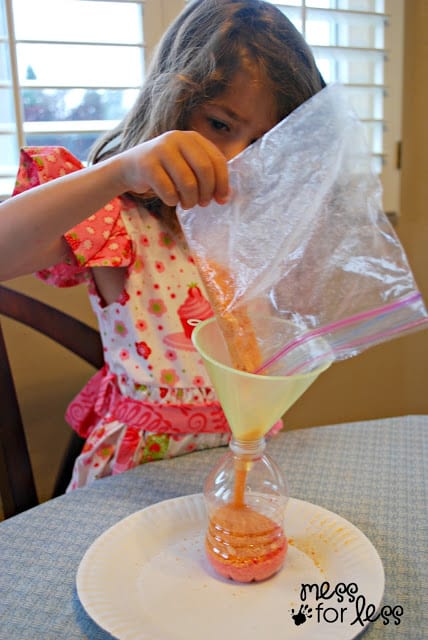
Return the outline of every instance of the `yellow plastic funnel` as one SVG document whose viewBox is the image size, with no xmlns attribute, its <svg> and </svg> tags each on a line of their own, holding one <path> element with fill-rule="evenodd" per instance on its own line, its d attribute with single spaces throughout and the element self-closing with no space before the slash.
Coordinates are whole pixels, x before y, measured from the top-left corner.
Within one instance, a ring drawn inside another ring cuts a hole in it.
<svg viewBox="0 0 428 640">
<path fill-rule="evenodd" d="M 252 374 L 232 368 L 226 343 L 215 318 L 211 318 L 197 325 L 193 332 L 192 340 L 202 358 L 235 438 L 239 440 L 252 440 L 261 438 L 294 403 L 329 365 L 329 363 L 308 373 L 286 376 L 276 376 Z"/>
</svg>

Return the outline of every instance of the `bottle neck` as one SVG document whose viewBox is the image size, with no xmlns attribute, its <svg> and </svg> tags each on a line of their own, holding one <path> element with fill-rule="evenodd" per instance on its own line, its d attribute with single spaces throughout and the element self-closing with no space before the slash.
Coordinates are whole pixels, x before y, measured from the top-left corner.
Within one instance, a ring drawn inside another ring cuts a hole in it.
<svg viewBox="0 0 428 640">
<path fill-rule="evenodd" d="M 266 441 L 264 437 L 258 439 L 250 440 L 244 440 L 232 437 L 229 446 L 231 450 L 235 455 L 240 456 L 257 457 L 263 454 L 266 446 Z"/>
</svg>

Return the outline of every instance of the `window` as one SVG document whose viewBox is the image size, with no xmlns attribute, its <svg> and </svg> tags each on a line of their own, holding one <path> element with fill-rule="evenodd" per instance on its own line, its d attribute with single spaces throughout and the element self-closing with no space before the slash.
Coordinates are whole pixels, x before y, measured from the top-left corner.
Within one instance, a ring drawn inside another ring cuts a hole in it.
<svg viewBox="0 0 428 640">
<path fill-rule="evenodd" d="M 0 197 L 11 193 L 15 177 L 20 147 L 24 145 L 63 145 L 84 162 L 91 145 L 102 132 L 113 127 L 129 109 L 136 97 L 143 78 L 146 59 L 155 43 L 170 21 L 184 4 L 175 0 L 39 0 L 0 0 Z"/>
<path fill-rule="evenodd" d="M 384 207 L 387 212 L 399 212 L 400 174 L 397 157 L 401 136 L 401 107 L 404 0 L 290 0 L 273 3 L 285 13 L 304 36 L 313 51 L 318 66 L 327 83 L 340 82 L 346 86 L 351 104 L 366 128 L 366 135 L 373 159 L 373 168 L 381 176 L 384 188 Z"/>
<path fill-rule="evenodd" d="M 9 194 L 13 186 L 20 145 L 61 144 L 68 148 L 83 161 L 94 140 L 104 131 L 112 127 L 126 112 L 134 100 L 143 77 L 145 64 L 160 35 L 185 4 L 185 0 L 36 0 L 0 0 L 0 196 Z M 347 86 L 350 100 L 365 126 L 375 168 L 381 176 L 384 184 L 384 205 L 386 210 L 398 212 L 400 175 L 397 165 L 397 146 L 401 137 L 401 91 L 404 0 L 290 0 L 275 3 L 304 35 L 313 51 L 326 82 L 341 82 Z"/>
</svg>

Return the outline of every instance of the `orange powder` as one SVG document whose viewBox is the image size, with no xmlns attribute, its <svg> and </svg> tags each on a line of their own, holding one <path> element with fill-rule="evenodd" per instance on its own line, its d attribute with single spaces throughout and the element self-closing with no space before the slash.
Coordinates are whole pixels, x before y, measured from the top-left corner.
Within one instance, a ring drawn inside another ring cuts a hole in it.
<svg viewBox="0 0 428 640">
<path fill-rule="evenodd" d="M 234 488 L 233 505 L 236 507 L 243 507 L 247 474 L 247 470 L 244 462 L 238 459 L 235 463 L 235 481 Z"/>
<path fill-rule="evenodd" d="M 248 464 L 248 459 L 238 457 L 235 461 L 235 480 L 233 497 L 231 503 L 218 508 L 211 516 L 205 542 L 207 557 L 214 569 L 222 576 L 240 582 L 262 581 L 268 578 L 278 571 L 283 565 L 288 545 L 282 527 L 266 516 L 257 512 L 244 503 Z M 216 263 L 198 261 L 198 266 L 219 325 L 228 347 L 233 367 L 241 371 L 254 372 L 261 363 L 261 356 L 256 336 L 250 319 L 244 306 L 230 312 L 230 307 L 236 295 L 236 287 L 232 274 Z M 258 440 L 262 435 L 258 433 L 246 434 L 246 440 Z"/>
<path fill-rule="evenodd" d="M 197 264 L 211 303 L 216 314 L 218 323 L 225 339 L 231 358 L 233 367 L 241 371 L 254 372 L 262 362 L 260 351 L 251 321 L 244 306 L 232 311 L 229 308 L 235 297 L 236 288 L 232 274 L 213 261 L 205 262 L 198 260 Z"/>
<path fill-rule="evenodd" d="M 240 582 L 262 581 L 268 578 L 278 571 L 283 565 L 288 545 L 282 528 L 269 518 L 246 505 L 244 500 L 246 484 L 248 462 L 239 458 L 235 458 L 235 481 L 232 502 L 217 509 L 210 519 L 205 542 L 207 556 L 214 569 L 222 576 Z"/>
<path fill-rule="evenodd" d="M 215 511 L 209 523 L 205 544 L 207 556 L 211 564 L 219 575 L 240 582 L 262 581 L 272 576 L 282 567 L 286 555 L 288 544 L 282 528 L 269 518 L 257 512 L 245 505 L 241 506 L 232 503 L 219 508 Z"/>
</svg>

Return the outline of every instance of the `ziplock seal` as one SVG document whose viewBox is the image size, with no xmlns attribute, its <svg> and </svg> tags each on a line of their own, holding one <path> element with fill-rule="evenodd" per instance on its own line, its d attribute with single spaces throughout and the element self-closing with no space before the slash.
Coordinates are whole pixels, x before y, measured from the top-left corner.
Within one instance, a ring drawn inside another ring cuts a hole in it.
<svg viewBox="0 0 428 640">
<path fill-rule="evenodd" d="M 254 372 L 258 374 L 263 372 L 298 347 L 315 338 L 330 336 L 328 343 L 331 349 L 329 358 L 327 351 L 303 362 L 288 373 L 291 375 L 297 373 L 301 370 L 307 370 L 308 365 L 315 365 L 332 359 L 331 353 L 334 352 L 334 359 L 339 359 L 350 356 L 356 347 L 363 348 L 385 341 L 397 334 L 402 334 L 413 330 L 424 324 L 428 326 L 428 318 L 424 317 L 405 322 L 394 324 L 393 319 L 397 316 L 397 312 L 407 308 L 417 302 L 424 303 L 420 293 L 414 293 L 402 299 L 378 308 L 356 314 L 311 331 L 289 343 L 268 359 Z M 348 339 L 342 343 L 333 337 L 336 332 L 339 339 L 339 332 L 344 329 L 349 329 L 352 333 L 347 332 Z M 375 328 L 379 321 L 384 325 L 390 325 L 379 331 L 375 332 L 367 330 L 371 323 Z M 352 338 L 357 328 L 365 335 Z"/>
</svg>

